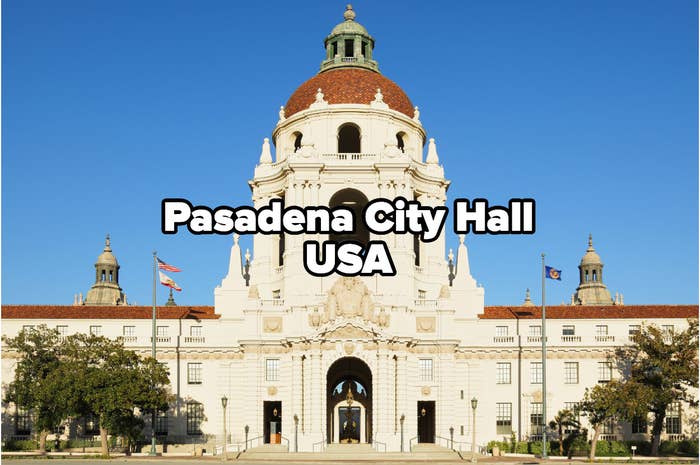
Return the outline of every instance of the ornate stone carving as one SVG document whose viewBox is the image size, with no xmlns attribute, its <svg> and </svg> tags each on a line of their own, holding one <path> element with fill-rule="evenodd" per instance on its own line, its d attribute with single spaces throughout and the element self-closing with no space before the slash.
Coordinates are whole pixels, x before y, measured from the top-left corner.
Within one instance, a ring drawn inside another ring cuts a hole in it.
<svg viewBox="0 0 700 465">
<path fill-rule="evenodd" d="M 282 331 L 282 317 L 263 317 L 263 332 L 270 333 L 278 333 Z"/>
<path fill-rule="evenodd" d="M 320 324 L 321 320 L 321 316 L 317 308 L 309 315 L 309 322 L 310 326 L 314 327 L 318 327 Z"/>
<path fill-rule="evenodd" d="M 450 295 L 450 290 L 448 285 L 443 285 L 440 290 L 439 297 L 441 299 L 445 299 L 450 298 L 451 294 Z"/>
<path fill-rule="evenodd" d="M 382 308 L 377 317 L 378 323 L 380 327 L 387 327 L 389 324 L 390 315 L 383 309 Z"/>
<path fill-rule="evenodd" d="M 259 299 L 260 297 L 257 285 L 254 284 L 249 287 L 248 298 L 253 299 Z"/>
<path fill-rule="evenodd" d="M 421 388 L 421 392 L 423 396 L 429 396 L 431 393 L 431 388 L 428 386 L 424 386 Z"/>
<path fill-rule="evenodd" d="M 349 324 L 344 326 L 337 328 L 323 335 L 326 339 L 372 339 L 376 336 L 369 332 Z"/>
<path fill-rule="evenodd" d="M 416 331 L 420 333 L 428 333 L 435 332 L 435 317 L 416 317 Z"/>
<path fill-rule="evenodd" d="M 355 344 L 351 342 L 346 342 L 343 346 L 344 350 L 347 355 L 351 355 L 354 352 L 355 348 Z"/>
<path fill-rule="evenodd" d="M 374 306 L 369 292 L 365 284 L 357 277 L 340 277 L 330 290 L 327 298 L 323 322 L 335 320 L 339 315 L 348 318 L 359 317 L 367 321 L 375 322 L 374 313 Z"/>
<path fill-rule="evenodd" d="M 270 386 L 267 388 L 267 392 L 269 396 L 275 396 L 278 392 L 278 388 L 275 386 Z"/>
</svg>

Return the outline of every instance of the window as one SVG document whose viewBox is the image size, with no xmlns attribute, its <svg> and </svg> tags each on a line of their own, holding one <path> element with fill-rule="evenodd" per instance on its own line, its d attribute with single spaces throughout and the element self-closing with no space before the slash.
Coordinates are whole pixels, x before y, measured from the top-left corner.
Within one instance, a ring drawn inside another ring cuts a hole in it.
<svg viewBox="0 0 700 465">
<path fill-rule="evenodd" d="M 201 428 L 201 424 L 204 418 L 204 412 L 203 405 L 198 402 L 188 402 L 186 405 L 186 413 L 187 435 L 198 435 L 202 434 Z"/>
<path fill-rule="evenodd" d="M 419 377 L 420 381 L 433 381 L 433 359 L 419 359 Z"/>
<path fill-rule="evenodd" d="M 98 325 L 91 325 L 89 329 L 90 335 L 99 336 L 103 335 L 102 334 L 102 327 Z"/>
<path fill-rule="evenodd" d="M 361 148 L 360 139 L 360 133 L 359 128 L 351 124 L 341 126 L 338 132 L 338 153 L 361 153 L 360 146 Z"/>
<path fill-rule="evenodd" d="M 276 289 L 272 291 L 272 298 L 275 299 L 280 299 L 281 297 L 281 291 L 280 289 Z"/>
<path fill-rule="evenodd" d="M 295 133 L 294 134 L 294 152 L 297 152 L 302 146 L 302 140 L 303 136 L 301 133 L 297 132 Z"/>
<path fill-rule="evenodd" d="M 402 152 L 404 152 L 405 146 L 405 134 L 406 133 L 400 132 L 396 134 L 397 141 L 397 145 L 398 149 Z"/>
<path fill-rule="evenodd" d="M 418 290 L 418 299 L 423 300 L 425 300 L 427 295 L 426 291 L 424 290 Z"/>
<path fill-rule="evenodd" d="M 607 336 L 608 334 L 608 326 L 606 325 L 596 325 L 596 336 Z"/>
<path fill-rule="evenodd" d="M 57 325 L 56 328 L 60 336 L 66 336 L 67 334 L 68 326 L 66 325 Z"/>
<path fill-rule="evenodd" d="M 534 440 L 538 435 L 541 439 L 544 423 L 542 402 L 534 402 L 530 404 L 530 433 Z"/>
<path fill-rule="evenodd" d="M 168 435 L 168 415 L 167 411 L 160 411 L 156 414 L 155 433 L 157 435 Z"/>
<path fill-rule="evenodd" d="M 530 362 L 530 372 L 531 384 L 542 384 L 542 362 Z"/>
<path fill-rule="evenodd" d="M 538 337 L 542 335 L 542 329 L 540 325 L 532 325 L 530 326 L 529 327 L 529 336 Z"/>
<path fill-rule="evenodd" d="M 366 54 L 367 43 L 364 41 L 362 41 L 361 44 L 361 53 L 363 57 L 364 57 L 368 56 Z"/>
<path fill-rule="evenodd" d="M 636 417 L 632 420 L 631 425 L 632 434 L 646 434 L 648 430 L 648 421 L 646 416 L 639 416 L 641 417 Z"/>
<path fill-rule="evenodd" d="M 202 384 L 202 362 L 191 362 L 187 364 L 188 371 L 187 369 L 188 377 L 188 384 Z"/>
<path fill-rule="evenodd" d="M 641 325 L 629 325 L 629 336 L 633 336 L 635 334 L 639 333 L 641 329 Z"/>
<path fill-rule="evenodd" d="M 666 434 L 674 434 L 678 435 L 682 434 L 681 425 L 681 408 L 679 402 L 674 402 L 667 407 L 667 412 L 665 430 L 666 428 Z"/>
<path fill-rule="evenodd" d="M 612 378 L 612 362 L 604 361 L 606 362 L 598 362 L 598 383 L 605 383 L 609 382 Z"/>
<path fill-rule="evenodd" d="M 460 425 L 460 435 L 463 436 L 464 436 L 464 425 Z"/>
<path fill-rule="evenodd" d="M 615 428 L 616 424 L 615 424 L 614 420 L 609 420 L 604 422 L 602 426 L 603 426 L 601 433 L 601 434 L 606 435 L 612 435 L 616 434 Z"/>
<path fill-rule="evenodd" d="M 203 334 L 203 330 L 202 326 L 191 326 L 190 329 L 190 336 L 195 337 L 201 337 Z"/>
<path fill-rule="evenodd" d="M 354 40 L 352 39 L 345 39 L 344 43 L 345 47 L 345 51 L 344 56 L 347 57 L 353 57 L 354 55 Z"/>
<path fill-rule="evenodd" d="M 331 45 L 331 58 L 335 57 L 338 53 L 338 44 L 337 42 L 333 42 Z"/>
<path fill-rule="evenodd" d="M 159 337 L 167 337 L 168 335 L 168 326 L 157 326 L 156 331 L 156 336 Z"/>
<path fill-rule="evenodd" d="M 496 336 L 502 337 L 507 336 L 508 336 L 509 331 L 508 330 L 508 326 L 497 326 L 496 329 Z"/>
<path fill-rule="evenodd" d="M 564 408 L 572 412 L 576 420 L 580 425 L 580 412 L 578 411 L 579 403 L 577 402 L 564 402 Z M 569 434 L 573 433 L 576 429 L 574 425 L 567 425 L 564 429 L 564 433 L 568 435 Z"/>
<path fill-rule="evenodd" d="M 571 336 L 575 335 L 575 326 L 573 325 L 564 325 L 562 329 L 562 335 L 567 336 Z"/>
<path fill-rule="evenodd" d="M 564 366 L 565 384 L 576 384 L 579 382 L 578 369 L 578 362 L 565 362 Z"/>
<path fill-rule="evenodd" d="M 497 362 L 496 372 L 497 384 L 511 384 L 511 362 Z"/>
<path fill-rule="evenodd" d="M 674 325 L 662 325 L 661 328 L 662 332 L 664 336 L 664 341 L 666 344 L 670 344 L 672 342 L 672 338 L 674 333 Z"/>
<path fill-rule="evenodd" d="M 15 418 L 15 434 L 20 435 L 29 435 L 31 432 L 31 416 L 28 409 L 17 407 Z"/>
<path fill-rule="evenodd" d="M 460 390 L 460 399 L 463 400 L 464 398 L 464 390 Z"/>
<path fill-rule="evenodd" d="M 135 336 L 135 326 L 123 326 L 123 336 Z"/>
<path fill-rule="evenodd" d="M 35 327 L 34 325 L 23 325 L 22 329 L 24 330 L 22 331 L 28 332 L 32 331 L 36 328 Z"/>
<path fill-rule="evenodd" d="M 265 377 L 266 381 L 279 381 L 279 365 L 280 359 L 266 359 L 266 368 Z"/>
<path fill-rule="evenodd" d="M 512 403 L 497 403 L 496 419 L 496 423 L 497 429 L 496 433 L 500 435 L 510 435 L 512 431 Z"/>
</svg>

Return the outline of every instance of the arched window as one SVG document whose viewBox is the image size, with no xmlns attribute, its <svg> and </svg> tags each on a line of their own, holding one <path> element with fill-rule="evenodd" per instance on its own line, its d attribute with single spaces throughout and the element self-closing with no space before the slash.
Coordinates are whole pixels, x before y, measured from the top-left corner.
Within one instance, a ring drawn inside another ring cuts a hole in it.
<svg viewBox="0 0 700 465">
<path fill-rule="evenodd" d="M 338 133 L 338 153 L 361 153 L 360 134 L 360 129 L 356 126 L 351 124 L 347 124 L 340 127 Z"/>
<path fill-rule="evenodd" d="M 296 152 L 301 148 L 303 135 L 299 132 L 295 132 L 292 136 L 293 136 L 294 142 L 294 152 Z"/>
<path fill-rule="evenodd" d="M 358 190 L 350 188 L 346 188 L 335 193 L 331 198 L 329 204 L 329 208 L 340 207 L 344 207 L 353 211 L 355 222 L 355 233 L 345 234 L 331 234 L 328 240 L 339 242 L 354 240 L 366 245 L 369 240 L 369 232 L 362 219 L 362 213 L 364 206 L 368 203 L 368 199 L 363 193 Z"/>
<path fill-rule="evenodd" d="M 592 273 L 592 278 L 593 282 L 597 282 L 597 274 L 596 270 L 593 270 Z"/>
<path fill-rule="evenodd" d="M 589 280 L 589 275 L 588 271 L 585 271 L 585 282 L 588 282 Z"/>
<path fill-rule="evenodd" d="M 397 146 L 403 153 L 404 151 L 406 138 L 406 134 L 402 132 L 400 132 L 396 134 L 397 142 Z"/>
<path fill-rule="evenodd" d="M 283 266 L 284 264 L 285 241 L 285 234 L 283 233 L 279 235 L 278 254 L 278 266 Z"/>
</svg>

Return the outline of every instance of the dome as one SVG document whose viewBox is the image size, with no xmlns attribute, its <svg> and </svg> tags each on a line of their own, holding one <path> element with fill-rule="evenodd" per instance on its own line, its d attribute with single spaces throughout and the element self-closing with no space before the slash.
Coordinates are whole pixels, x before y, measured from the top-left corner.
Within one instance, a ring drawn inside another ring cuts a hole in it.
<svg viewBox="0 0 700 465">
<path fill-rule="evenodd" d="M 370 36 L 366 28 L 360 24 L 354 21 L 345 21 L 335 26 L 331 32 L 328 37 L 329 39 L 335 35 L 346 34 L 354 34 Z"/>
<path fill-rule="evenodd" d="M 107 235 L 105 242 L 105 247 L 102 253 L 98 257 L 96 265 L 100 265 L 104 264 L 118 266 L 117 258 L 112 254 L 111 243 L 109 235 Z"/>
<path fill-rule="evenodd" d="M 581 260 L 580 265 L 599 265 L 602 263 L 599 255 L 595 251 L 592 244 L 592 235 L 589 235 L 588 248 Z"/>
<path fill-rule="evenodd" d="M 414 107 L 409 98 L 399 86 L 391 80 L 376 72 L 360 68 L 340 68 L 326 71 L 316 75 L 298 87 L 289 99 L 285 107 L 285 116 L 289 117 L 308 108 L 315 100 L 318 89 L 324 94 L 324 99 L 330 104 L 368 104 L 375 99 L 375 95 L 380 88 L 384 102 L 392 109 L 400 112 L 412 119 L 414 112 Z"/>
</svg>

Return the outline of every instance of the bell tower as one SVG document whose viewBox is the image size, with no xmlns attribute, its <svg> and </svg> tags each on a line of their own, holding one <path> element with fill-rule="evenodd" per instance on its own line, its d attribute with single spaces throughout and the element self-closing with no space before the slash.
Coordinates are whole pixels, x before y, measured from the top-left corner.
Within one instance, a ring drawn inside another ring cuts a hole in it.
<svg viewBox="0 0 700 465">
<path fill-rule="evenodd" d="M 332 69 L 347 67 L 358 67 L 378 72 L 378 63 L 371 58 L 374 46 L 374 40 L 363 26 L 354 20 L 356 16 L 351 4 L 348 4 L 343 16 L 345 21 L 335 26 L 324 42 L 326 50 L 326 58 L 321 65 L 321 72 Z"/>
<path fill-rule="evenodd" d="M 95 263 L 95 282 L 87 294 L 84 305 L 127 305 L 126 297 L 119 285 L 119 272 L 120 266 L 116 258 L 112 253 L 110 237 L 108 233 L 105 240 L 105 247 Z"/>
</svg>

